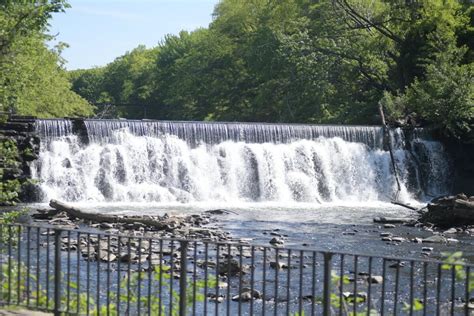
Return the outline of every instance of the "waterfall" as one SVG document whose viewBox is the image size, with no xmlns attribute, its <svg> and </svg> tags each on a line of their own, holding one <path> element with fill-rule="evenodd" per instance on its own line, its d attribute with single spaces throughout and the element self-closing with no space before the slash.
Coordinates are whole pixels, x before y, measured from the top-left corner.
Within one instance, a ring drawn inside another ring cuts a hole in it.
<svg viewBox="0 0 474 316">
<path fill-rule="evenodd" d="M 212 122 L 189 122 L 155 121 L 117 120 L 86 120 L 85 123 L 90 141 L 97 143 L 107 143 L 118 129 L 126 129 L 135 136 L 142 136 L 155 137 L 163 135 L 173 135 L 193 145 L 201 143 L 214 145 L 226 141 L 253 143 L 289 143 L 295 140 L 306 139 L 312 140 L 321 137 L 339 137 L 348 142 L 361 142 L 372 148 L 381 148 L 383 139 L 382 128 L 371 126 L 315 125 L 291 124 L 250 123 Z"/>
<path fill-rule="evenodd" d="M 58 119 L 50 119 L 46 120 L 35 120 L 35 128 L 36 132 L 43 142 L 44 141 L 53 140 L 59 137 L 67 136 L 72 134 L 72 123 L 70 120 Z"/>
<path fill-rule="evenodd" d="M 66 201 L 117 202 L 263 202 L 307 203 L 389 201 L 398 191 L 388 152 L 383 149 L 383 132 L 381 127 L 273 124 L 103 120 L 84 120 L 89 144 L 82 143 L 71 122 L 66 120 L 39 120 L 36 125 L 38 133 L 44 142 L 38 159 L 31 167 L 33 177 L 38 179 L 44 201 L 54 198 Z M 401 129 L 391 130 L 395 158 L 402 186 L 401 198 L 405 200 L 423 199 L 430 195 L 449 191 L 449 161 L 440 143 L 424 138 L 423 133 L 415 133 L 409 138 Z"/>
</svg>

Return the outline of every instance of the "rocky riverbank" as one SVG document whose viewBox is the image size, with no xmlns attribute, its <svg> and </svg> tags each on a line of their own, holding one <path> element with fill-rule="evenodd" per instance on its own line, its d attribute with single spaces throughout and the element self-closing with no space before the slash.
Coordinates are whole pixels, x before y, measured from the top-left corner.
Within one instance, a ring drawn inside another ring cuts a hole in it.
<svg viewBox="0 0 474 316">
<path fill-rule="evenodd" d="M 421 214 L 419 221 L 424 224 L 430 224 L 440 228 L 456 227 L 462 229 L 473 229 L 474 225 L 474 196 L 469 197 L 462 193 L 454 196 L 446 196 L 435 199 L 430 202 Z"/>
<path fill-rule="evenodd" d="M 146 255 L 142 256 L 144 261 L 148 255 L 147 238 L 162 239 L 184 239 L 214 242 L 236 242 L 241 243 L 246 241 L 238 238 L 232 238 L 229 233 L 219 229 L 207 228 L 206 225 L 216 221 L 215 217 L 227 211 L 221 210 L 212 210 L 197 214 L 182 216 L 173 215 L 153 216 L 117 216 L 117 219 L 128 219 L 130 223 L 112 222 L 96 222 L 75 217 L 67 213 L 52 209 L 39 209 L 31 213 L 31 221 L 44 227 L 59 228 L 70 230 L 81 229 L 81 231 L 92 232 L 94 237 L 89 237 L 84 233 L 80 239 L 69 240 L 66 236 L 62 238 L 62 251 L 76 251 L 79 247 L 83 256 L 90 260 L 133 262 L 140 260 L 138 255 L 139 251 L 138 241 L 132 237 L 145 237 L 144 242 L 140 247 Z M 142 224 L 143 219 L 159 222 L 161 226 Z M 130 252 L 120 253 L 120 248 L 126 250 L 131 247 Z M 169 252 L 168 245 L 164 252 Z M 122 236 L 120 244 L 118 236 Z M 55 234 L 52 229 L 49 234 Z M 109 241 L 108 236 L 112 236 Z"/>
</svg>

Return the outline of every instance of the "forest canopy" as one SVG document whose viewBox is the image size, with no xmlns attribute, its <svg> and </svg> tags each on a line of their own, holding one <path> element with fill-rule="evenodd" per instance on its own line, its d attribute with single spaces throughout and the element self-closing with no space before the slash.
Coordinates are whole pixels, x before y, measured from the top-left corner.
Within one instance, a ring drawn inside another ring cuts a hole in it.
<svg viewBox="0 0 474 316">
<path fill-rule="evenodd" d="M 10 111 L 23 115 L 33 115 L 41 117 L 81 116 L 93 114 L 93 107 L 87 101 L 71 90 L 71 84 L 68 79 L 67 73 L 63 66 L 63 61 L 60 56 L 64 43 L 52 49 L 48 47 L 46 43 L 51 37 L 48 33 L 48 21 L 53 13 L 61 12 L 67 8 L 68 4 L 62 0 L 0 0 L 0 112 Z"/>
<path fill-rule="evenodd" d="M 123 105 L 115 115 L 142 117 L 144 107 L 148 118 L 179 120 L 212 120 L 282 122 L 379 124 L 378 111 L 379 103 L 384 106 L 392 123 L 434 126 L 453 136 L 460 137 L 472 133 L 474 111 L 473 98 L 473 82 L 474 12 L 472 3 L 453 0 L 422 0 L 418 1 L 366 0 L 223 0 L 215 8 L 212 22 L 208 28 L 168 36 L 155 48 L 140 47 L 120 57 L 105 67 L 71 72 L 74 91 L 93 103 Z"/>
<path fill-rule="evenodd" d="M 450 0 L 222 0 L 216 6 L 209 27 L 167 36 L 154 48 L 140 46 L 103 67 L 64 72 L 59 54 L 61 49 L 49 49 L 45 46 L 47 22 L 51 14 L 66 9 L 68 4 L 62 0 L 22 1 L 2 0 L 1 5 L 0 101 L 3 107 L 16 109 L 20 113 L 47 117 L 73 115 L 107 117 L 150 118 L 168 120 L 205 120 L 361 124 L 379 124 L 378 107 L 384 106 L 389 122 L 396 125 L 431 126 L 450 136 L 474 141 L 474 63 L 474 6 L 471 1 Z M 91 105 L 99 105 L 93 115 Z"/>
</svg>

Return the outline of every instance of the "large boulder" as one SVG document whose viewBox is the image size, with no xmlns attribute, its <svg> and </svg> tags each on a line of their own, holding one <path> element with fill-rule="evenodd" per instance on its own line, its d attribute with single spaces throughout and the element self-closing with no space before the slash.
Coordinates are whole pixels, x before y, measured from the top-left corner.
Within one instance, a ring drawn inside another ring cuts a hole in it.
<svg viewBox="0 0 474 316">
<path fill-rule="evenodd" d="M 455 226 L 470 225 L 474 224 L 474 196 L 468 197 L 464 194 L 457 194 L 459 195 L 437 198 L 430 202 L 427 207 L 427 212 L 421 215 L 420 221 L 426 223 L 432 223 L 440 227 L 450 227 Z"/>
</svg>

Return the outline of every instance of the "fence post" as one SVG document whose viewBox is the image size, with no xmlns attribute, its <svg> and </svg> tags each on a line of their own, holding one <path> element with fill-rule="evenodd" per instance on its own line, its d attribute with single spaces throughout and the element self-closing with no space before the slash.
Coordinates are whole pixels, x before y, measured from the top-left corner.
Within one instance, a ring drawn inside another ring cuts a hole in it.
<svg viewBox="0 0 474 316">
<path fill-rule="evenodd" d="M 54 274 L 54 316 L 58 316 L 62 313 L 60 312 L 61 302 L 61 237 L 62 229 L 55 229 L 54 232 L 55 239 L 55 243 Z"/>
<path fill-rule="evenodd" d="M 332 281 L 331 279 L 332 257 L 333 255 L 330 253 L 324 253 L 324 278 L 323 301 L 323 315 L 326 316 L 330 316 L 331 314 L 331 285 Z"/>
<path fill-rule="evenodd" d="M 187 259 L 188 241 L 180 241 L 180 274 L 179 305 L 179 316 L 185 316 L 187 313 Z"/>
</svg>

